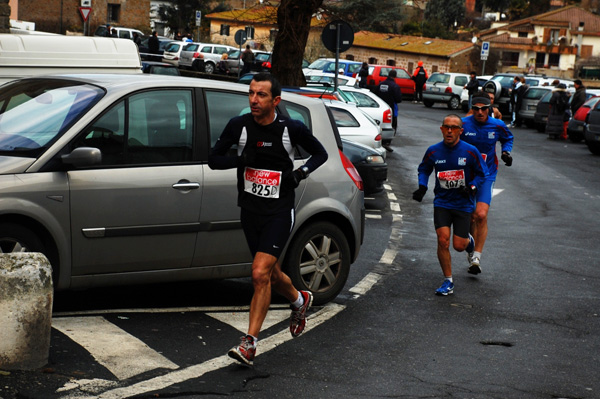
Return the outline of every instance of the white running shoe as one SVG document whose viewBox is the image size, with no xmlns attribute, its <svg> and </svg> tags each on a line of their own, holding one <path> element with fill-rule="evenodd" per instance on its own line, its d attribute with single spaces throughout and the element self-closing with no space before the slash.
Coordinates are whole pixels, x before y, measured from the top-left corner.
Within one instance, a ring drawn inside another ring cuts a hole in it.
<svg viewBox="0 0 600 399">
<path fill-rule="evenodd" d="M 468 270 L 468 273 L 473 274 L 478 274 L 482 272 L 480 265 L 480 258 L 476 256 L 474 256 L 473 258 L 472 256 L 471 264 Z"/>
</svg>

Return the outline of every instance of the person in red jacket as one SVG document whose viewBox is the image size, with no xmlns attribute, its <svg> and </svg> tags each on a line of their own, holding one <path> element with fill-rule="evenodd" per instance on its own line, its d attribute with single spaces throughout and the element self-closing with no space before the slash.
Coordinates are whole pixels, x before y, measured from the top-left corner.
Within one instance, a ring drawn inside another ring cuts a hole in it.
<svg viewBox="0 0 600 399">
<path fill-rule="evenodd" d="M 423 66 L 423 61 L 418 61 L 418 67 L 414 70 L 412 78 L 415 82 L 415 93 L 414 102 L 423 102 L 423 97 L 422 93 L 423 89 L 423 86 L 428 78 L 429 77 L 427 72 Z"/>
</svg>

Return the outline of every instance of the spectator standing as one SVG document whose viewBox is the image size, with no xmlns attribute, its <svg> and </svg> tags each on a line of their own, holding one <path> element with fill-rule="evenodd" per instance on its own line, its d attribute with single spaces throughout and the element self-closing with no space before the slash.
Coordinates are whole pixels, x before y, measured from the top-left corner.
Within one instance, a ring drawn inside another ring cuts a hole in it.
<svg viewBox="0 0 600 399">
<path fill-rule="evenodd" d="M 369 74 L 368 68 L 368 64 L 365 62 L 363 62 L 360 70 L 359 71 L 359 79 L 360 77 L 359 83 L 359 87 L 363 88 L 367 88 L 367 78 Z"/>
<path fill-rule="evenodd" d="M 569 96 L 568 96 L 565 84 L 559 83 L 552 91 L 552 95 L 549 102 L 550 106 L 546 128 L 546 133 L 548 134 L 548 138 L 554 139 L 567 140 L 567 129 L 568 121 L 570 116 L 568 112 L 569 108 L 568 106 Z"/>
<path fill-rule="evenodd" d="M 252 280 L 254 292 L 250 307 L 248 333 L 241 338 L 241 343 L 230 350 L 228 355 L 243 364 L 253 365 L 259 333 L 270 306 L 272 289 L 283 296 L 291 302 L 290 332 L 294 338 L 302 333 L 306 324 L 306 312 L 311 306 L 313 295 L 308 291 L 299 291 L 293 286 L 289 277 L 281 270 L 280 257 L 294 224 L 294 212 L 295 190 L 299 183 L 327 160 L 329 154 L 306 126 L 301 122 L 276 113 L 276 108 L 281 100 L 281 85 L 271 74 L 261 73 L 255 75 L 249 86 L 249 103 L 251 112 L 231 119 L 211 151 L 208 164 L 211 169 L 226 169 L 237 168 L 238 188 L 238 205 L 241 209 L 241 223 L 252 257 Z M 311 156 L 304 165 L 294 170 L 294 154 L 300 144 Z M 237 156 L 228 155 L 231 146 L 237 146 Z"/>
<path fill-rule="evenodd" d="M 585 103 L 586 99 L 586 89 L 581 80 L 578 79 L 574 81 L 574 86 L 576 90 L 571 101 L 571 115 L 574 115 L 577 110 Z"/>
<path fill-rule="evenodd" d="M 159 42 L 156 31 L 153 31 L 151 36 L 148 41 L 148 47 L 151 54 L 159 54 Z"/>
<path fill-rule="evenodd" d="M 470 79 L 466 85 L 463 87 L 468 91 L 469 97 L 468 104 L 468 108 L 471 109 L 472 101 L 472 96 L 478 91 L 479 87 L 479 83 L 476 77 L 476 72 L 472 71 L 471 73 L 470 71 Z"/>
<path fill-rule="evenodd" d="M 111 35 L 109 36 L 116 38 L 118 38 L 118 34 L 116 29 L 114 28 L 111 29 Z"/>
<path fill-rule="evenodd" d="M 435 169 L 434 210 L 434 224 L 437 237 L 437 255 L 445 279 L 440 287 L 435 291 L 436 295 L 441 295 L 445 296 L 453 293 L 454 287 L 452 273 L 450 248 L 451 228 L 453 229 L 452 243 L 455 250 L 460 252 L 464 251 L 473 252 L 475 241 L 469 232 L 471 221 L 471 215 L 475 207 L 475 193 L 486 178 L 487 168 L 480 152 L 472 145 L 459 139 L 463 130 L 461 118 L 457 115 L 452 114 L 445 117 L 441 129 L 443 141 L 428 148 L 418 168 L 418 180 L 419 188 L 413 194 L 413 200 L 421 202 L 427 190 L 429 177 Z"/>
<path fill-rule="evenodd" d="M 244 74 L 250 72 L 251 70 L 252 65 L 254 62 L 255 57 L 249 45 L 248 46 L 247 44 L 245 49 L 242 53 L 241 60 L 243 61 L 244 65 L 243 64 L 242 74 Z"/>
<path fill-rule="evenodd" d="M 106 26 L 106 30 L 104 34 L 105 37 L 111 37 L 112 29 L 110 24 L 107 24 Z"/>
<path fill-rule="evenodd" d="M 520 127 L 522 123 L 519 113 L 522 105 L 522 100 L 525 93 L 528 87 L 525 84 L 525 79 L 519 76 L 515 76 L 513 83 L 513 88 L 511 93 L 510 101 L 512 110 L 512 118 L 511 123 L 507 126 L 510 128 L 516 127 Z"/>
<path fill-rule="evenodd" d="M 423 66 L 423 61 L 418 61 L 418 67 L 414 70 L 412 78 L 415 82 L 415 95 L 414 102 L 423 102 L 423 94 L 422 96 L 423 86 L 429 77 L 426 70 Z"/>
<path fill-rule="evenodd" d="M 140 38 L 138 33 L 136 32 L 134 32 L 133 35 L 133 40 L 136 45 L 138 47 L 138 51 L 141 44 L 141 38 Z"/>
<path fill-rule="evenodd" d="M 394 130 L 394 135 L 396 134 L 398 110 L 398 106 L 397 104 L 402 102 L 402 95 L 399 85 L 394 81 L 397 75 L 396 71 L 392 69 L 388 74 L 387 78 L 378 85 L 376 94 L 388 104 L 392 110 L 392 126 Z M 387 151 L 392 152 L 393 150 L 390 145 L 392 140 L 386 140 L 386 142 L 382 143 L 384 147 Z"/>
</svg>

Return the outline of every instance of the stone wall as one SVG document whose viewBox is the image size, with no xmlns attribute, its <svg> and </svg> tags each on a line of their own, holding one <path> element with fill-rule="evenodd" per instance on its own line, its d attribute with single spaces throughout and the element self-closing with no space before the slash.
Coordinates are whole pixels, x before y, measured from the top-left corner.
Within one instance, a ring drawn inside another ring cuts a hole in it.
<svg viewBox="0 0 600 399">
<path fill-rule="evenodd" d="M 8 0 L 0 0 L 0 33 L 10 33 L 10 17 L 11 9 L 8 3 L 10 1 Z"/>
<path fill-rule="evenodd" d="M 83 19 L 79 10 L 81 0 L 19 0 L 19 20 L 36 22 L 36 30 L 57 33 L 64 33 L 68 30 L 76 32 L 83 32 Z M 121 26 L 139 29 L 147 33 L 151 30 L 149 17 L 150 7 L 150 0 L 92 0 L 92 10 L 88 19 L 90 36 L 98 26 L 108 22 L 116 26 Z M 119 22 L 107 21 L 108 4 L 120 5 Z"/>
</svg>

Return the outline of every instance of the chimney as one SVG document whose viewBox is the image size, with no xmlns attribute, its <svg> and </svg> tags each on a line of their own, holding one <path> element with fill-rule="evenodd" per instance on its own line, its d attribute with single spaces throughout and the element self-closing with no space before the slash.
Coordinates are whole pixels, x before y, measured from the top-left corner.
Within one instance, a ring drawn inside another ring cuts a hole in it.
<svg viewBox="0 0 600 399">
<path fill-rule="evenodd" d="M 467 14 L 472 13 L 474 13 L 475 9 L 475 0 L 466 0 L 465 8 Z"/>
<path fill-rule="evenodd" d="M 583 32 L 584 28 L 584 22 L 582 21 L 579 23 L 578 30 L 580 32 L 577 36 L 577 57 L 579 58 L 581 55 L 581 49 L 583 36 L 581 32 Z"/>
</svg>

